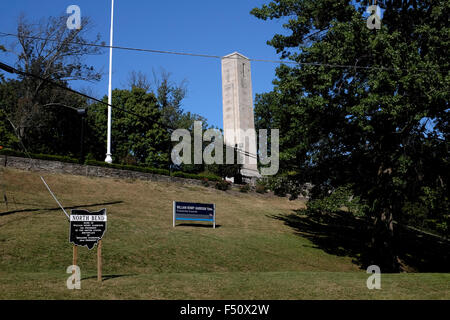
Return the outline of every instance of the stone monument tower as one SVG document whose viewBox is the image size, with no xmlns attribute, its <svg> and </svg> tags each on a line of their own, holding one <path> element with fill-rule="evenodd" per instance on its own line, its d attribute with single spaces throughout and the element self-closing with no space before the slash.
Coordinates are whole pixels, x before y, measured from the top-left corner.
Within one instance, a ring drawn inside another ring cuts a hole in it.
<svg viewBox="0 0 450 320">
<path fill-rule="evenodd" d="M 239 149 L 238 153 L 243 159 L 243 165 L 240 173 L 245 177 L 260 177 L 257 167 L 257 153 L 253 106 L 252 87 L 250 63 L 250 59 L 237 52 L 235 52 L 222 58 L 222 82 L 223 104 L 223 119 L 224 141 L 226 145 L 233 146 L 237 145 Z"/>
</svg>

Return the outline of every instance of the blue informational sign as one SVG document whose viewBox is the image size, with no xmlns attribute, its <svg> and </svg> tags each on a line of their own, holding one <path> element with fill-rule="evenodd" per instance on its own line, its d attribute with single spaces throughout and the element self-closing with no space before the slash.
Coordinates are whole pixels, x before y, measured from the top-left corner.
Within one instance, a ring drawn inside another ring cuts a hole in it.
<svg viewBox="0 0 450 320">
<path fill-rule="evenodd" d="M 173 201 L 173 227 L 175 227 L 176 220 L 193 221 L 205 221 L 212 222 L 215 229 L 215 204 L 209 204 L 193 203 Z"/>
</svg>

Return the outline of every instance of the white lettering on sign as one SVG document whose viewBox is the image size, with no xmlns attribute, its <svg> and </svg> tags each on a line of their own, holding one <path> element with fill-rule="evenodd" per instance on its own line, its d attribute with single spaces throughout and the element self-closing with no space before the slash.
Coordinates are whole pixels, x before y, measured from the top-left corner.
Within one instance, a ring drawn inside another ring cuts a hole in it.
<svg viewBox="0 0 450 320">
<path fill-rule="evenodd" d="M 189 210 L 196 210 L 209 211 L 213 211 L 213 209 L 208 207 L 200 207 L 188 206 L 184 206 L 176 205 L 177 209 L 182 210 L 186 209 Z"/>
<path fill-rule="evenodd" d="M 95 221 L 106 222 L 107 220 L 107 219 L 106 215 L 70 215 L 70 221 L 90 221 L 88 222 Z"/>
</svg>

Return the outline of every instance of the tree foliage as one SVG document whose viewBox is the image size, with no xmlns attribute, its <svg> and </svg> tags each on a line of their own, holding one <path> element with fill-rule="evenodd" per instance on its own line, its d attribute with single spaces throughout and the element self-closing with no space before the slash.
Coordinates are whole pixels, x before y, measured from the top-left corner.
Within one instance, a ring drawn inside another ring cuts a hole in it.
<svg viewBox="0 0 450 320">
<path fill-rule="evenodd" d="M 420 1 L 416 8 L 405 6 L 385 8 L 381 30 L 369 30 L 366 25 L 365 6 L 346 0 L 277 0 L 252 10 L 252 14 L 261 19 L 281 19 L 288 34 L 277 34 L 269 42 L 281 56 L 299 64 L 295 66 L 284 64 L 277 69 L 273 92 L 257 96 L 255 109 L 258 128 L 280 128 L 280 163 L 282 172 L 295 171 L 288 176 L 297 181 L 313 182 L 312 199 L 324 199 L 337 188 L 350 186 L 352 194 L 367 204 L 366 214 L 374 220 L 375 232 L 371 245 L 373 262 L 388 270 L 398 270 L 394 239 L 394 219 L 399 222 L 409 222 L 406 218 L 416 211 L 443 224 L 448 223 L 449 201 L 449 108 L 448 103 L 450 82 L 449 67 L 449 32 L 448 18 L 450 5 L 448 1 Z"/>
<path fill-rule="evenodd" d="M 158 72 L 152 70 L 154 80 L 150 81 L 145 73 L 141 71 L 131 71 L 128 80 L 128 85 L 132 88 L 138 88 L 142 89 L 146 92 L 152 93 L 156 98 L 158 108 L 160 112 L 160 123 L 167 131 L 170 136 L 175 129 L 187 129 L 193 136 L 194 124 L 195 121 L 202 121 L 203 130 L 206 130 L 208 126 L 207 120 L 203 117 L 194 113 L 184 111 L 182 107 L 182 103 L 187 93 L 186 79 L 177 84 L 172 79 L 172 74 L 162 69 Z M 173 165 L 169 159 L 167 166 L 172 169 L 190 173 L 199 173 L 205 170 L 204 164 L 182 164 L 178 166 Z M 170 156 L 171 151 L 166 149 L 164 153 L 168 152 Z M 168 145 L 171 149 L 172 144 Z"/>
<path fill-rule="evenodd" d="M 120 109 L 113 109 L 112 138 L 112 144 L 111 149 L 116 162 L 127 162 L 129 158 L 135 163 L 144 164 L 155 167 L 161 167 L 165 165 L 169 159 L 170 137 L 161 120 L 161 114 L 158 106 L 156 97 L 151 93 L 146 93 L 144 89 L 135 87 L 131 90 L 121 90 L 117 89 L 112 91 L 112 105 L 120 107 Z M 88 112 L 89 127 L 92 128 L 90 134 L 90 151 L 96 158 L 101 159 L 105 156 L 104 152 L 106 144 L 107 118 L 107 107 L 103 104 L 98 103 L 90 106 Z M 107 97 L 105 96 L 102 101 L 107 102 Z"/>
<path fill-rule="evenodd" d="M 10 79 L 1 83 L 0 94 L 0 102 L 3 112 L 17 129 L 18 135 L 33 152 L 42 153 L 73 154 L 79 151 L 80 119 L 75 111 L 69 109 L 83 107 L 86 103 L 85 99 L 56 87 L 45 80 L 50 80 L 66 87 L 69 81 L 76 80 L 95 81 L 100 79 L 100 74 L 91 66 L 84 64 L 84 57 L 100 53 L 100 48 L 82 45 L 87 42 L 97 43 L 99 39 L 89 40 L 90 19 L 84 16 L 80 30 L 69 30 L 66 25 L 67 16 L 52 17 L 35 22 L 30 22 L 23 16 L 19 18 L 17 29 L 17 42 L 7 49 L 8 53 L 16 55 L 15 67 L 20 71 L 35 75 L 42 79 L 20 75 L 15 79 Z"/>
<path fill-rule="evenodd" d="M 0 73 L 0 144 L 18 150 L 22 149 L 13 127 L 17 129 L 17 134 L 31 152 L 76 157 L 80 151 L 81 119 L 75 109 L 88 109 L 84 138 L 84 153 L 88 155 L 88 159 L 103 161 L 105 157 L 106 141 L 107 109 L 104 104 L 96 103 L 60 88 L 38 78 L 21 75 L 16 78 L 7 79 Z M 202 121 L 206 130 L 207 124 L 206 119 L 196 114 L 184 111 L 181 106 L 187 91 L 186 82 L 176 83 L 171 80 L 171 74 L 162 69 L 160 73 L 153 72 L 154 80 L 149 81 L 144 71 L 131 71 L 128 81 L 130 90 L 114 90 L 113 95 L 113 113 L 112 136 L 112 152 L 116 162 L 137 165 L 145 165 L 169 168 L 171 146 L 170 135 L 173 130 L 180 128 L 192 131 L 194 121 Z M 99 37 L 90 40 L 90 19 L 84 15 L 80 30 L 69 30 L 66 26 L 66 16 L 45 18 L 37 22 L 30 22 L 24 17 L 19 18 L 17 30 L 18 35 L 17 42 L 7 49 L 0 45 L 0 51 L 16 55 L 15 67 L 19 70 L 68 87 L 72 80 L 95 81 L 100 79 L 100 73 L 84 62 L 87 56 L 99 54 L 101 49 L 97 47 L 84 45 L 88 43 L 98 43 Z M 200 172 L 204 170 L 204 165 L 180 166 L 175 169 L 191 172 Z M 102 101 L 107 102 L 107 96 Z M 92 92 L 85 93 L 92 96 Z"/>
</svg>

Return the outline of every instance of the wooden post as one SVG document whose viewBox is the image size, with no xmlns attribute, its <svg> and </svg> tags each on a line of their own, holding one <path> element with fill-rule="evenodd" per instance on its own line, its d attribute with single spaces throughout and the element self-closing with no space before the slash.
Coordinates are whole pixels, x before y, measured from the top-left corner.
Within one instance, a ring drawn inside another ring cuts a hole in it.
<svg viewBox="0 0 450 320">
<path fill-rule="evenodd" d="M 73 247 L 73 260 L 72 265 L 77 266 L 77 247 L 75 244 Z M 73 274 L 75 274 L 75 268 L 73 268 L 72 273 Z M 73 284 L 75 284 L 76 279 L 74 277 Z"/>
<path fill-rule="evenodd" d="M 102 247 L 102 242 L 101 238 L 98 242 L 97 249 L 97 278 L 98 282 L 102 282 L 102 257 L 101 253 Z"/>
<path fill-rule="evenodd" d="M 76 267 L 77 263 L 77 247 L 75 244 L 73 247 L 73 260 L 72 265 L 75 265 Z"/>
</svg>

